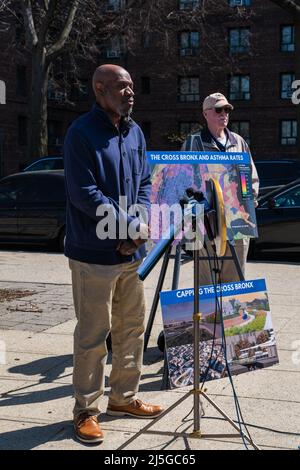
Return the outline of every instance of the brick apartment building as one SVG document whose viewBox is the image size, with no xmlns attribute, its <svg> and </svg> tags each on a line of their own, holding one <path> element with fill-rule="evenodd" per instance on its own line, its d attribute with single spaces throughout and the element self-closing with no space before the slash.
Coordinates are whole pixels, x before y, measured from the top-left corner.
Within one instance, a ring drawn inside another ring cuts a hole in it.
<svg viewBox="0 0 300 470">
<path fill-rule="evenodd" d="M 291 16 L 268 0 L 227 0 L 208 22 L 210 26 L 206 32 L 189 28 L 177 29 L 169 34 L 167 50 L 160 36 L 155 34 L 142 35 L 133 55 L 124 52 L 116 37 L 112 40 L 100 62 L 87 67 L 80 89 L 73 93 L 74 106 L 67 104 L 65 92 L 49 87 L 48 98 L 48 119 L 49 155 L 60 155 L 64 135 L 69 124 L 80 114 L 88 110 L 93 102 L 93 95 L 90 83 L 91 75 L 96 65 L 109 62 L 123 65 L 130 71 L 135 83 L 136 101 L 133 118 L 142 126 L 150 149 L 174 149 L 180 147 L 179 136 L 185 134 L 198 123 L 202 123 L 201 104 L 204 97 L 214 91 L 224 92 L 236 108 L 231 116 L 230 128 L 242 134 L 249 142 L 254 158 L 259 159 L 266 158 L 271 159 L 297 157 L 297 107 L 291 103 L 291 84 L 295 77 L 295 45 L 293 20 Z M 15 61 L 5 47 L 0 50 L 0 80 L 5 80 L 7 92 L 6 105 L 0 105 L 0 176 L 17 171 L 27 162 L 26 151 L 28 141 L 27 128 L 28 124 L 29 76 L 28 65 L 19 53 Z M 183 15 L 189 10 L 200 5 L 202 0 L 173 0 L 173 10 Z M 108 0 L 109 7 L 113 10 L 123 6 L 123 0 Z"/>
</svg>

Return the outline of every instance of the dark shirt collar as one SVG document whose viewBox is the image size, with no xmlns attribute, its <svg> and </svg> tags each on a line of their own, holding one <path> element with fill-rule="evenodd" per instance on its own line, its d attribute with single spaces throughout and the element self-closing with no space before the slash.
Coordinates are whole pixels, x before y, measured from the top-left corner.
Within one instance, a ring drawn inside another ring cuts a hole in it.
<svg viewBox="0 0 300 470">
<path fill-rule="evenodd" d="M 105 111 L 98 103 L 94 103 L 94 104 L 91 111 L 97 118 L 100 118 L 103 124 L 109 127 L 117 132 L 119 132 L 117 127 L 113 125 L 108 115 Z M 130 131 L 129 130 L 133 125 L 133 121 L 130 117 L 128 118 L 124 118 L 122 117 L 120 121 L 120 131 L 122 134 L 126 134 Z"/>
</svg>

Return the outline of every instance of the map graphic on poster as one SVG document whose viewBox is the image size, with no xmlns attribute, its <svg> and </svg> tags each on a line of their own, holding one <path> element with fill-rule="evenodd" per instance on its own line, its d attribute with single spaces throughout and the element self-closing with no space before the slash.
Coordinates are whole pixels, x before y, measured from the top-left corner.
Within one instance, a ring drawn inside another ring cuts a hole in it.
<svg viewBox="0 0 300 470">
<path fill-rule="evenodd" d="M 217 295 L 222 309 L 226 344 L 225 348 L 222 332 L 221 316 L 218 312 L 215 321 L 216 303 L 216 295 L 214 286 L 203 286 L 199 288 L 200 300 L 200 310 L 202 317 L 200 324 L 200 381 L 218 379 L 228 376 L 225 357 L 225 349 L 231 376 L 271 366 L 279 362 L 268 297 L 264 279 L 249 281 L 221 284 L 222 298 L 219 291 Z M 161 293 L 161 303 L 171 388 L 193 385 L 194 371 L 193 367 L 194 359 L 193 330 L 193 305 L 194 289 L 184 289 Z"/>
<path fill-rule="evenodd" d="M 192 187 L 197 190 L 201 190 L 205 196 L 206 192 L 206 182 L 215 177 L 220 184 L 224 198 L 227 235 L 228 240 L 247 238 L 254 238 L 258 236 L 255 210 L 252 192 L 251 177 L 251 169 L 249 165 L 227 164 L 171 164 L 167 165 L 159 164 L 154 167 L 152 174 L 152 186 L 151 203 L 160 205 L 164 204 L 171 205 L 177 203 L 186 195 L 185 192 L 187 188 Z M 151 221 L 157 225 L 160 221 Z"/>
</svg>

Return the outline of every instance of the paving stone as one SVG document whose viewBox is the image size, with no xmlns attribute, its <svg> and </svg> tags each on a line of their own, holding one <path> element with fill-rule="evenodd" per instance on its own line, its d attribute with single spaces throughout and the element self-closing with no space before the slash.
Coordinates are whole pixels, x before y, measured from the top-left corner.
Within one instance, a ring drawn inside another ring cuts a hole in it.
<svg viewBox="0 0 300 470">
<path fill-rule="evenodd" d="M 0 302 L 0 329 L 3 321 L 3 328 L 0 332 L 0 341 L 5 341 L 7 364 L 0 366 L 0 393 L 10 393 L 0 398 L 0 448 L 23 449 L 90 449 L 74 440 L 71 420 L 73 404 L 72 368 L 73 332 L 76 323 L 72 301 L 71 286 L 66 283 L 69 273 L 66 260 L 49 255 L 49 259 L 38 256 L 37 266 L 45 260 L 51 271 L 51 277 L 41 276 L 42 283 L 32 275 L 32 282 L 24 282 L 16 276 L 21 282 L 0 282 L 0 288 L 12 288 L 36 290 L 37 294 L 27 299 L 44 311 L 31 318 L 27 315 L 27 319 L 8 328 L 24 328 L 24 331 L 4 329 L 9 321 L 7 315 L 7 305 Z M 260 447 L 267 449 L 296 449 L 299 444 L 299 436 L 287 434 L 300 432 L 300 387 L 300 333 L 299 310 L 300 296 L 294 287 L 300 285 L 300 273 L 299 266 L 260 262 L 247 264 L 247 279 L 266 278 L 280 360 L 279 364 L 270 368 L 237 376 L 233 379 L 245 420 L 256 427 L 250 428 L 254 439 Z M 153 427 L 151 433 L 144 434 L 129 445 L 128 449 L 173 450 L 232 449 L 236 450 L 244 448 L 240 438 L 191 439 L 189 433 L 193 426 L 192 414 L 187 417 L 193 406 L 193 394 L 185 395 L 189 390 L 184 388 L 170 391 L 161 390 L 163 366 L 163 356 L 156 347 L 157 337 L 162 328 L 161 312 L 158 308 L 152 330 L 142 375 L 139 398 L 168 407 L 177 400 L 186 397 L 184 401 Z M 106 438 L 103 444 L 92 450 L 114 450 L 136 434 L 148 421 L 129 418 L 114 418 L 106 416 L 105 411 L 108 398 L 108 378 L 111 368 L 111 356 L 109 356 L 106 371 L 106 391 L 101 400 L 102 413 L 100 417 Z M 210 397 L 231 417 L 236 418 L 232 390 L 227 378 L 206 384 Z M 201 429 L 208 434 L 232 432 L 230 426 L 220 419 L 219 413 L 209 404 L 205 403 L 206 418 L 201 421 Z M 158 265 L 145 282 L 147 302 L 149 311 L 160 268 Z M 193 266 L 190 262 L 181 269 L 181 287 L 191 287 L 193 283 Z M 167 273 L 164 289 L 170 288 L 172 281 L 172 271 Z M 29 257 L 22 258 L 13 254 L 13 261 L 29 263 Z M 62 269 L 57 276 L 56 284 L 46 284 L 50 279 L 54 279 L 56 269 Z M 23 299 L 8 305 L 27 305 Z M 176 434 L 184 429 L 188 432 L 185 438 Z M 37 332 L 27 330 L 35 327 Z M 12 256 L 6 253 L 7 261 Z M 58 278 L 65 284 L 60 286 Z"/>
</svg>

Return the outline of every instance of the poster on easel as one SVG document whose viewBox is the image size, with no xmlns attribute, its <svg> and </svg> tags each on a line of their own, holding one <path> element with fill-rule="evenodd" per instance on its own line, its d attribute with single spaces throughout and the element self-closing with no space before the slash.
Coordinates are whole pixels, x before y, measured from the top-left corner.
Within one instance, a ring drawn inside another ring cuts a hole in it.
<svg viewBox="0 0 300 470">
<path fill-rule="evenodd" d="M 219 183 L 224 199 L 227 240 L 235 240 L 247 238 L 256 238 L 258 235 L 254 201 L 252 187 L 252 173 L 250 161 L 239 162 L 233 158 L 240 155 L 237 154 L 222 154 L 212 155 L 208 152 L 207 159 L 207 163 L 190 163 L 188 158 L 184 164 L 156 164 L 153 169 L 151 178 L 152 182 L 151 204 L 164 205 L 171 206 L 179 202 L 185 195 L 186 188 L 193 188 L 198 191 L 201 191 L 206 197 L 206 184 L 209 180 L 214 179 Z M 200 160 L 204 160 L 206 156 L 205 152 L 174 152 L 174 156 L 183 159 L 183 157 L 191 158 L 195 156 Z M 221 156 L 229 158 L 220 163 Z M 157 226 L 159 223 L 158 219 L 151 222 Z M 219 159 L 214 161 L 214 157 Z"/>
<path fill-rule="evenodd" d="M 200 363 L 200 382 L 223 378 L 228 376 L 227 364 L 232 375 L 253 371 L 271 366 L 279 362 L 266 284 L 264 279 L 221 284 L 217 286 L 203 286 L 199 287 L 200 310 L 202 317 L 200 324 L 200 351 L 199 355 Z M 161 292 L 160 296 L 170 383 L 171 388 L 175 388 L 193 385 L 194 375 L 193 313 L 194 289 L 179 289 L 181 290 Z M 220 312 L 223 312 L 224 336 Z"/>
</svg>

